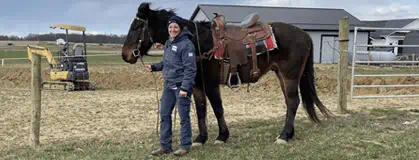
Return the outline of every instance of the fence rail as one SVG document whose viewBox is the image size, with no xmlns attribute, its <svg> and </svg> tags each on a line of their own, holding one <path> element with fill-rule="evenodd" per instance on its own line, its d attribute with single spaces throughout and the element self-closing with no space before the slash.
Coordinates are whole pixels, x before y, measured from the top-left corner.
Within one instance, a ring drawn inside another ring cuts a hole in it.
<svg viewBox="0 0 419 160">
<path fill-rule="evenodd" d="M 385 28 L 369 27 L 356 27 L 355 31 L 356 29 L 361 30 L 386 30 L 401 31 L 419 31 L 419 29 L 415 29 L 401 28 Z"/>
<path fill-rule="evenodd" d="M 366 96 L 354 96 L 353 99 L 363 99 L 378 98 L 408 98 L 419 97 L 419 94 L 415 94 L 411 95 L 386 95 L 376 96 L 372 95 Z"/>
<path fill-rule="evenodd" d="M 414 48 L 419 47 L 419 45 L 361 45 L 357 44 L 359 45 L 353 45 L 356 47 L 401 47 Z"/>
<path fill-rule="evenodd" d="M 360 64 L 368 63 L 372 64 L 376 64 L 389 63 L 403 63 L 401 64 L 406 63 L 419 63 L 419 61 L 355 61 L 355 63 Z"/>
<path fill-rule="evenodd" d="M 419 84 L 399 84 L 377 85 L 355 85 L 355 78 L 358 77 L 418 77 L 419 74 L 356 74 L 355 71 L 356 64 L 410 64 L 414 65 L 415 63 L 419 63 L 419 61 L 413 61 L 415 60 L 413 57 L 412 61 L 370 61 L 372 60 L 366 61 L 361 61 L 357 60 L 356 56 L 360 51 L 355 50 L 359 47 L 419 47 L 419 45 L 369 45 L 357 44 L 357 36 L 358 30 L 382 30 L 405 31 L 419 31 L 419 29 L 394 28 L 385 28 L 363 27 L 355 27 L 354 32 L 354 38 L 352 60 L 351 88 L 350 93 L 351 99 L 364 98 L 362 99 L 371 98 L 402 98 L 419 97 L 419 94 L 403 95 L 366 95 L 354 96 L 354 88 L 386 88 L 395 87 L 393 88 L 402 87 L 419 87 Z"/>
<path fill-rule="evenodd" d="M 419 84 L 415 84 L 409 85 L 410 84 L 405 84 L 403 85 L 355 85 L 352 87 L 357 88 L 375 88 L 380 87 L 387 88 L 402 87 L 419 87 Z"/>
</svg>

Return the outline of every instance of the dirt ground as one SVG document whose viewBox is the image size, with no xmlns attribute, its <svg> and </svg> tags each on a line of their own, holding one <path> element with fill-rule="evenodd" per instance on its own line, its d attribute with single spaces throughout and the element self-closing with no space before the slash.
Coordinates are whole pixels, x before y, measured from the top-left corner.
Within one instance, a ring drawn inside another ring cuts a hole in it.
<svg viewBox="0 0 419 160">
<path fill-rule="evenodd" d="M 137 65 L 93 65 L 89 67 L 93 81 L 98 84 L 98 89 L 94 91 L 71 92 L 59 91 L 42 91 L 42 101 L 41 144 L 57 143 L 70 139 L 84 139 L 91 138 L 124 140 L 132 136 L 146 137 L 155 133 L 157 114 L 157 100 L 156 94 L 161 95 L 161 77 L 160 73 L 153 74 L 144 72 L 144 68 Z M 12 145 L 27 145 L 29 141 L 29 136 L 31 109 L 31 92 L 30 87 L 31 73 L 30 66 L 24 65 L 0 68 L 0 150 Z M 283 124 L 279 122 L 285 118 L 285 104 L 278 80 L 273 73 L 269 73 L 257 83 L 250 85 L 250 93 L 247 92 L 247 84 L 237 89 L 222 87 L 222 93 L 226 119 L 227 123 L 233 123 L 251 120 L 273 119 L 278 121 L 278 133 L 282 130 Z M 336 85 L 336 65 L 316 65 L 316 85 L 320 99 L 335 115 L 340 116 L 337 106 Z M 362 111 L 373 108 L 379 108 L 419 109 L 419 98 L 395 98 L 391 99 L 355 99 L 348 103 L 348 109 L 355 111 Z M 419 84 L 419 79 L 403 77 L 399 78 L 360 78 L 356 80 L 356 84 Z M 419 94 L 419 87 L 401 89 L 357 89 L 355 94 Z M 208 126 L 217 126 L 212 109 L 208 109 Z M 297 121 L 308 121 L 302 107 L 298 110 Z M 195 109 L 193 107 L 191 114 L 194 130 L 197 131 Z M 43 66 L 43 73 L 44 80 L 48 78 L 48 66 Z M 177 123 L 175 132 L 180 131 Z M 156 81 L 158 87 L 156 92 L 155 83 Z"/>
</svg>

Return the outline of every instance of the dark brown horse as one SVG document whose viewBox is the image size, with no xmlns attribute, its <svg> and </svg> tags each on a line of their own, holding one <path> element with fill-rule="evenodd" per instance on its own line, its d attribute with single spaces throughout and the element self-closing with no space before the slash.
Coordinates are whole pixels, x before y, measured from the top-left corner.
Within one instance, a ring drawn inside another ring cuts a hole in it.
<svg viewBox="0 0 419 160">
<path fill-rule="evenodd" d="M 279 49 L 275 49 L 269 53 L 269 62 L 266 54 L 262 54 L 258 55 L 257 62 L 261 76 L 270 71 L 274 71 L 280 82 L 281 88 L 285 98 L 285 102 L 287 106 L 287 110 L 284 128 L 277 138 L 276 143 L 287 143 L 294 135 L 294 122 L 297 110 L 300 103 L 299 92 L 299 86 L 303 104 L 311 121 L 318 123 L 320 122 L 315 110 L 315 104 L 323 115 L 328 116 L 331 114 L 318 98 L 315 87 L 315 81 L 313 65 L 313 45 L 312 40 L 308 34 L 299 28 L 282 22 L 270 23 Z M 193 90 L 193 95 L 195 102 L 198 120 L 199 134 L 194 141 L 194 144 L 204 144 L 208 138 L 208 133 L 206 123 L 206 96 L 210 102 L 218 122 L 219 133 L 216 139 L 217 143 L 223 143 L 227 141 L 229 137 L 229 131 L 224 117 L 224 113 L 219 85 L 219 60 L 213 58 L 209 60 L 205 59 L 197 62 L 198 72 L 195 80 L 196 84 Z M 147 54 L 153 43 L 159 43 L 164 44 L 169 37 L 167 29 L 167 20 L 176 13 L 172 10 L 154 10 L 150 9 L 150 3 L 142 3 L 139 7 L 136 15 L 129 29 L 127 37 L 122 50 L 122 57 L 124 61 L 131 64 L 135 64 L 139 58 Z M 185 20 L 187 28 L 197 37 L 193 40 L 197 51 L 196 55 L 210 51 L 213 47 L 213 40 L 210 22 L 193 22 Z M 238 70 L 242 83 L 249 83 L 249 73 L 252 68 L 251 62 L 242 66 Z"/>
</svg>

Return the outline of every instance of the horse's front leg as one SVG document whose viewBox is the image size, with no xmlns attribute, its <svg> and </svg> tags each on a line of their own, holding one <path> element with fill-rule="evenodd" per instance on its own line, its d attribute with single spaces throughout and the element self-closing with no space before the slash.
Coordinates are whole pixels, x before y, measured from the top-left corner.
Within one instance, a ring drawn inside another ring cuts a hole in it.
<svg viewBox="0 0 419 160">
<path fill-rule="evenodd" d="M 220 89 L 218 85 L 208 85 L 208 87 L 206 87 L 206 90 L 207 96 L 210 102 L 213 109 L 215 115 L 217 119 L 219 130 L 219 134 L 216 139 L 215 144 L 220 144 L 224 143 L 228 140 L 229 136 L 229 130 L 225 120 L 224 113 L 221 96 L 220 91 Z"/>
<path fill-rule="evenodd" d="M 206 122 L 206 111 L 207 113 L 206 104 L 206 98 L 203 90 L 197 86 L 193 88 L 193 95 L 195 103 L 198 122 L 199 134 L 195 139 L 192 145 L 193 146 L 199 146 L 205 143 L 208 139 L 208 132 Z"/>
</svg>

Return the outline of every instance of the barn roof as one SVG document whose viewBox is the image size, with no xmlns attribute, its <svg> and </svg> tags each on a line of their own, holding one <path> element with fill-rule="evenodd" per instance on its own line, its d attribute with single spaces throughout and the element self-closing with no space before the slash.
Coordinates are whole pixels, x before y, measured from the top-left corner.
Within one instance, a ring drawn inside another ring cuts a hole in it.
<svg viewBox="0 0 419 160">
<path fill-rule="evenodd" d="M 398 19 L 386 20 L 368 21 L 363 21 L 368 27 L 385 28 L 402 28 L 407 25 L 411 23 L 416 20 L 418 19 L 416 18 L 412 18 L 410 19 Z M 382 37 L 384 37 L 394 32 L 395 31 L 387 30 L 379 30 L 381 31 L 370 32 L 370 37 L 375 38 L 373 39 L 378 39 Z"/>
<path fill-rule="evenodd" d="M 208 19 L 212 19 L 215 15 L 212 13 L 218 12 L 223 13 L 226 17 L 226 21 L 229 23 L 239 23 L 248 15 L 252 13 L 258 13 L 260 17 L 259 21 L 266 22 L 270 22 L 279 21 L 292 24 L 297 26 L 305 30 L 339 30 L 339 19 L 346 16 L 349 20 L 349 25 L 350 30 L 353 30 L 354 26 L 365 26 L 365 24 L 361 21 L 343 9 L 323 8 L 308 8 L 286 7 L 253 6 L 233 5 L 204 4 L 203 4 L 199 4 L 189 19 L 193 21 L 200 10 L 205 14 Z"/>
</svg>

